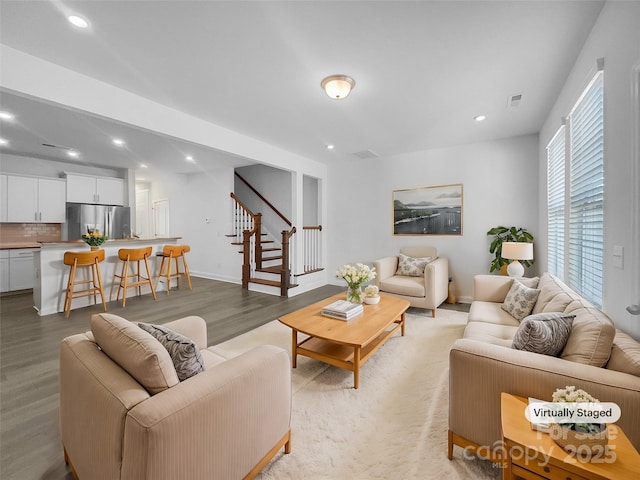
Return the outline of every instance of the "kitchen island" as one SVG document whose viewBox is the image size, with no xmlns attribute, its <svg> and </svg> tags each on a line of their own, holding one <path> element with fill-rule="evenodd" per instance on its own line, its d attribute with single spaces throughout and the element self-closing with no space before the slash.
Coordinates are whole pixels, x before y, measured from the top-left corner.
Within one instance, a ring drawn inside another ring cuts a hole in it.
<svg viewBox="0 0 640 480">
<path fill-rule="evenodd" d="M 70 267 L 63 264 L 64 253 L 68 251 L 87 251 L 91 248 L 81 240 L 76 241 L 42 242 L 40 249 L 34 252 L 35 284 L 33 291 L 34 307 L 40 315 L 47 315 L 64 311 L 64 303 L 65 293 Z M 164 245 L 176 245 L 181 237 L 169 237 L 167 238 L 139 239 L 121 239 L 109 240 L 99 248 L 105 250 L 105 260 L 100 263 L 101 272 L 106 301 L 115 300 L 117 293 L 117 284 L 112 288 L 114 271 L 122 268 L 118 258 L 118 250 L 122 248 L 140 248 L 152 246 L 152 253 L 149 264 L 154 284 L 156 280 L 160 263 L 156 253 L 162 251 Z M 72 309 L 81 308 L 93 304 L 93 297 L 73 298 Z M 90 269 L 79 269 L 76 278 L 86 279 Z M 142 294 L 151 294 L 150 287 L 142 287 Z M 160 283 L 158 289 L 166 289 L 165 283 Z M 127 296 L 132 296 L 138 293 L 131 291 Z"/>
</svg>

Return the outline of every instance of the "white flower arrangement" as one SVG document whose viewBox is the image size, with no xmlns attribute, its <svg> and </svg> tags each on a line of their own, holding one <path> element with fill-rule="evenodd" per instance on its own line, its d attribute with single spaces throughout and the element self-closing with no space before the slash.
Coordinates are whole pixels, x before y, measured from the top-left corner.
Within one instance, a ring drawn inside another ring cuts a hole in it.
<svg viewBox="0 0 640 480">
<path fill-rule="evenodd" d="M 336 277 L 343 279 L 350 288 L 359 288 L 365 283 L 375 278 L 376 276 L 375 268 L 371 268 L 366 265 L 358 262 L 355 266 L 351 265 L 343 265 L 336 273 Z"/>
<path fill-rule="evenodd" d="M 595 398 L 585 391 L 581 389 L 578 389 L 574 386 L 567 386 L 563 389 L 557 389 L 552 395 L 553 402 L 574 403 L 580 403 L 599 402 L 599 400 Z"/>
<path fill-rule="evenodd" d="M 365 297 L 370 298 L 377 297 L 379 293 L 379 288 L 375 285 L 370 285 L 366 287 L 364 291 Z"/>
</svg>

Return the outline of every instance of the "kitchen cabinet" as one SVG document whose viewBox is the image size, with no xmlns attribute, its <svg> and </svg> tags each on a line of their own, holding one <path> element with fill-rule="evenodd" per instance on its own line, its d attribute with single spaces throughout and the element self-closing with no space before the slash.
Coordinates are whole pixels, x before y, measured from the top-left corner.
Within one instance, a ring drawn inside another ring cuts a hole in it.
<svg viewBox="0 0 640 480">
<path fill-rule="evenodd" d="M 33 253 L 36 249 L 14 249 L 9 251 L 9 290 L 12 291 L 26 289 L 32 289 L 35 284 L 35 270 L 34 266 Z"/>
<path fill-rule="evenodd" d="M 9 250 L 0 250 L 0 292 L 5 292 L 9 291 Z"/>
<path fill-rule="evenodd" d="M 76 203 L 113 205 L 120 206 L 124 205 L 124 180 L 119 178 L 101 177 L 86 175 L 66 173 L 67 185 L 67 193 L 66 202 Z"/>
<path fill-rule="evenodd" d="M 7 191 L 7 175 L 2 174 L 4 175 L 0 175 L 0 223 L 8 222 L 8 215 L 7 217 L 8 212 L 7 203 L 8 196 Z"/>
<path fill-rule="evenodd" d="M 65 202 L 66 192 L 65 181 L 57 179 L 7 175 L 7 221 L 17 223 L 32 223 L 36 222 L 51 223 L 65 223 L 66 206 Z"/>
</svg>

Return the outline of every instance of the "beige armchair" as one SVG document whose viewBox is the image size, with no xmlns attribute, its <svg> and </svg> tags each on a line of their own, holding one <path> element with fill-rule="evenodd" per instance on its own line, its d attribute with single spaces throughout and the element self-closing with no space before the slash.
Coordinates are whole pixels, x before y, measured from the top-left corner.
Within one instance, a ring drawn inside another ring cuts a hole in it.
<svg viewBox="0 0 640 480">
<path fill-rule="evenodd" d="M 373 263 L 377 273 L 375 284 L 379 287 L 380 291 L 408 300 L 412 306 L 432 310 L 432 317 L 436 317 L 436 308 L 445 301 L 448 296 L 448 283 L 449 279 L 448 260 L 437 255 L 437 249 L 433 247 L 405 247 L 400 249 L 400 254 L 413 258 L 424 258 L 431 257 L 431 261 L 424 266 L 424 272 L 421 276 L 400 275 L 398 271 L 400 256 L 392 256 L 378 260 Z"/>
<path fill-rule="evenodd" d="M 289 353 L 275 346 L 262 346 L 227 361 L 206 348 L 206 324 L 201 317 L 188 317 L 163 325 L 193 340 L 199 350 L 204 370 L 180 382 L 168 351 L 156 338 L 133 323 L 114 315 L 100 314 L 92 317 L 92 331 L 64 338 L 60 350 L 60 426 L 65 458 L 76 479 L 134 480 L 217 479 L 227 480 L 253 478 L 283 446 L 286 454 L 290 451 L 291 380 Z"/>
</svg>

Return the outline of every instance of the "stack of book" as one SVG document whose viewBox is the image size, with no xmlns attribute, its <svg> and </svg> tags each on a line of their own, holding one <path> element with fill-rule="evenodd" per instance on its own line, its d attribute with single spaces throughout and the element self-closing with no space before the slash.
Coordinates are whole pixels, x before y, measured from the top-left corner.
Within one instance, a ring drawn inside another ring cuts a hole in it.
<svg viewBox="0 0 640 480">
<path fill-rule="evenodd" d="M 362 313 L 364 309 L 362 304 L 354 303 L 344 300 L 338 300 L 323 308 L 321 312 L 322 315 L 346 321 Z"/>
</svg>

